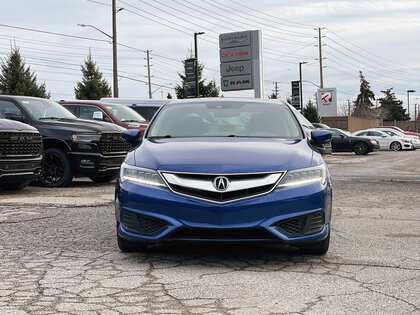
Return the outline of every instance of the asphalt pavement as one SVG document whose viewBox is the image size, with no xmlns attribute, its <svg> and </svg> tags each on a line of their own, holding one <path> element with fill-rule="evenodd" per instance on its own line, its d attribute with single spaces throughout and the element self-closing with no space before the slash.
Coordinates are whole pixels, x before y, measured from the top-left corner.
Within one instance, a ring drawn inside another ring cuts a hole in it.
<svg viewBox="0 0 420 315">
<path fill-rule="evenodd" d="M 19 192 L 0 191 L 0 314 L 337 314 L 420 314 L 420 150 L 407 152 L 375 152 L 366 156 L 357 156 L 351 153 L 336 154 L 326 158 L 333 179 L 333 212 L 330 251 L 324 256 L 302 255 L 295 247 L 264 245 L 198 245 L 156 246 L 143 253 L 120 253 L 116 244 L 113 199 L 115 183 L 96 184 L 84 179 L 76 179 L 70 188 L 51 189 L 31 186 Z"/>
</svg>

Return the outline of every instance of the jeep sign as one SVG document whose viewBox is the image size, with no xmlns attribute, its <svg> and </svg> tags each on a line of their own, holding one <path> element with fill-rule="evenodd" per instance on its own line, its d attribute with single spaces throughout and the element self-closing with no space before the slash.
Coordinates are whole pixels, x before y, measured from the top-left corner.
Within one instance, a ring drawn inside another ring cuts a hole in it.
<svg viewBox="0 0 420 315">
<path fill-rule="evenodd" d="M 240 75 L 251 74 L 252 72 L 252 65 L 250 59 L 245 61 L 229 62 L 220 64 L 220 70 L 222 77 L 227 76 Z"/>
</svg>

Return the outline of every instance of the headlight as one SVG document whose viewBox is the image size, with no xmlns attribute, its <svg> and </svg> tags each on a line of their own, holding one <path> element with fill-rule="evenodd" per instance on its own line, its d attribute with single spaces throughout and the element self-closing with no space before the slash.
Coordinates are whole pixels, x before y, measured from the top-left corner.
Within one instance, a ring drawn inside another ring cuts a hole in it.
<svg viewBox="0 0 420 315">
<path fill-rule="evenodd" d="M 378 142 L 374 139 L 370 139 L 370 142 L 373 144 L 377 144 Z"/>
<path fill-rule="evenodd" d="M 87 143 L 100 140 L 101 134 L 73 134 L 72 136 L 72 140 L 75 142 Z"/>
<path fill-rule="evenodd" d="M 401 140 L 405 143 L 409 143 L 412 141 L 410 140 L 403 139 Z"/>
<path fill-rule="evenodd" d="M 142 184 L 147 185 L 163 187 L 166 187 L 165 183 L 164 183 L 159 174 L 155 170 L 149 169 L 133 166 L 123 163 L 120 170 L 120 182 L 128 181 Z"/>
<path fill-rule="evenodd" d="M 325 184 L 327 176 L 326 174 L 327 172 L 325 162 L 317 166 L 308 168 L 289 171 L 286 174 L 280 182 L 277 187 L 281 187 L 299 185 L 307 184 L 311 183 L 318 182 Z"/>
</svg>

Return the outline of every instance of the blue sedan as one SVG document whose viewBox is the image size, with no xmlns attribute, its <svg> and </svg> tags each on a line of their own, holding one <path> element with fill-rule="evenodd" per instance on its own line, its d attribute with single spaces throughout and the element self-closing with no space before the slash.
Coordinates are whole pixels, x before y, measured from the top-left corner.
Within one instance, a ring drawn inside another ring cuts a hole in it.
<svg viewBox="0 0 420 315">
<path fill-rule="evenodd" d="M 117 239 L 120 250 L 127 252 L 144 248 L 151 244 L 174 241 L 187 242 L 267 242 L 289 244 L 314 254 L 325 254 L 329 247 L 332 204 L 332 190 L 329 172 L 321 155 L 313 146 L 331 141 L 331 132 L 314 130 L 309 140 L 293 112 L 286 104 L 260 100 L 202 98 L 190 100 L 174 101 L 163 106 L 154 117 L 141 140 L 138 130 L 127 130 L 122 134 L 125 140 L 138 146 L 127 155 L 116 184 L 116 202 Z"/>
</svg>

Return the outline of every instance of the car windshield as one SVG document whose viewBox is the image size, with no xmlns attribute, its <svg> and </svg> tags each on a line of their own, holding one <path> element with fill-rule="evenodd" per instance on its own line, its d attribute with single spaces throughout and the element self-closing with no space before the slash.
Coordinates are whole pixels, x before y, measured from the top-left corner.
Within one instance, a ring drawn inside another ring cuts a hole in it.
<svg viewBox="0 0 420 315">
<path fill-rule="evenodd" d="M 350 132 L 339 129 L 340 132 L 347 136 L 352 136 L 352 134 Z"/>
<path fill-rule="evenodd" d="M 129 107 L 124 105 L 112 104 L 107 104 L 103 106 L 110 111 L 116 118 L 118 121 L 123 122 L 145 122 L 146 120 L 138 113 L 134 110 Z"/>
<path fill-rule="evenodd" d="M 385 132 L 392 136 L 394 136 L 405 137 L 406 135 L 396 130 L 386 130 Z"/>
<path fill-rule="evenodd" d="M 21 99 L 19 100 L 23 107 L 36 119 L 76 119 L 76 117 L 68 110 L 61 105 L 56 102 L 50 100 L 42 99 L 31 99 Z"/>
<path fill-rule="evenodd" d="M 303 137 L 297 121 L 288 107 L 278 104 L 239 101 L 204 102 L 174 104 L 163 108 L 156 118 L 151 127 L 148 137 L 249 137 L 285 138 L 301 138 Z"/>
</svg>

